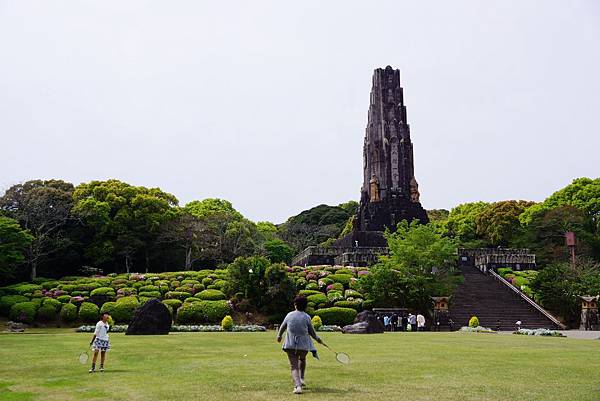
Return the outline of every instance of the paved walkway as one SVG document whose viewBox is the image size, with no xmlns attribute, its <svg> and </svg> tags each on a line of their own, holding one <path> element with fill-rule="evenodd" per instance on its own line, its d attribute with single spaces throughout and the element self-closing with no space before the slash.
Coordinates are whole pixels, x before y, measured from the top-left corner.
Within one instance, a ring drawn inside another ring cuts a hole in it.
<svg viewBox="0 0 600 401">
<path fill-rule="evenodd" d="M 570 330 L 561 330 L 560 332 L 570 338 L 583 339 L 592 339 L 592 340 L 600 338 L 600 331 L 592 331 Z"/>
</svg>

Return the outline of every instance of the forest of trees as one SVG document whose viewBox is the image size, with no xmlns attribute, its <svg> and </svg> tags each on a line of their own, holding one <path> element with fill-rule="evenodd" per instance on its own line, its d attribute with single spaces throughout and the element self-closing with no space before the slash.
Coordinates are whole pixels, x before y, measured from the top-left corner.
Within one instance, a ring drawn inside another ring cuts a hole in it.
<svg viewBox="0 0 600 401">
<path fill-rule="evenodd" d="M 214 198 L 193 201 L 181 207 L 176 197 L 159 189 L 135 186 L 116 180 L 94 181 L 76 186 L 60 180 L 33 180 L 10 187 L 0 199 L 0 280 L 3 284 L 39 276 L 56 277 L 98 272 L 155 272 L 223 266 L 241 256 L 261 255 L 276 263 L 289 263 L 294 254 L 311 245 L 327 243 L 350 231 L 358 203 L 353 201 L 334 206 L 320 205 L 289 218 L 285 223 L 278 225 L 268 222 L 253 222 L 243 216 L 228 201 Z M 568 251 L 564 244 L 564 231 L 575 231 L 578 239 L 577 253 L 583 260 L 600 261 L 600 179 L 578 178 L 540 203 L 510 199 L 493 203 L 476 202 L 459 205 L 449 211 L 441 209 L 428 211 L 432 224 L 441 236 L 451 238 L 458 247 L 528 247 L 535 253 L 541 266 L 568 260 Z"/>
</svg>

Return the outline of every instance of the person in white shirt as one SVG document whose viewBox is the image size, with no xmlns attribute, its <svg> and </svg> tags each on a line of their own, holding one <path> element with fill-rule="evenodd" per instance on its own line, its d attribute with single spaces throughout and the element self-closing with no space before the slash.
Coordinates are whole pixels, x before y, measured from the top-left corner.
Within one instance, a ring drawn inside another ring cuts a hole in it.
<svg viewBox="0 0 600 401">
<path fill-rule="evenodd" d="M 423 315 L 419 313 L 416 318 L 418 331 L 424 331 L 425 325 L 425 318 Z"/>
<path fill-rule="evenodd" d="M 109 315 L 107 312 L 103 313 L 100 321 L 96 325 L 95 329 L 94 334 L 90 343 L 94 352 L 92 361 L 92 365 L 88 373 L 94 373 L 95 371 L 96 364 L 98 353 L 99 351 L 101 353 L 100 372 L 104 372 L 104 367 L 106 352 L 110 349 L 110 345 L 108 333 L 110 327 L 108 323 Z"/>
</svg>

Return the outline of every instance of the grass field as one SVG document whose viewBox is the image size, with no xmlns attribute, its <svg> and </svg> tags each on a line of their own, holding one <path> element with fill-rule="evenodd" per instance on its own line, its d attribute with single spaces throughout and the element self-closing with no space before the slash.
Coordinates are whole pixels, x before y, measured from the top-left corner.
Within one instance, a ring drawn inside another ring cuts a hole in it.
<svg viewBox="0 0 600 401">
<path fill-rule="evenodd" d="M 324 332 L 323 337 L 332 347 L 349 353 L 352 358 L 351 365 L 339 365 L 332 354 L 321 349 L 319 362 L 309 357 L 307 375 L 308 390 L 300 396 L 291 394 L 292 387 L 286 358 L 275 341 L 273 333 L 173 333 L 167 336 L 133 337 L 112 333 L 106 373 L 87 374 L 88 366 L 79 365 L 75 357 L 88 345 L 91 336 L 64 329 L 42 329 L 27 334 L 0 334 L 0 400 L 226 400 L 284 400 L 288 399 L 339 400 L 600 400 L 600 376 L 598 368 L 600 341 L 482 334 L 442 333 L 388 333 L 380 335 L 353 336 Z"/>
</svg>

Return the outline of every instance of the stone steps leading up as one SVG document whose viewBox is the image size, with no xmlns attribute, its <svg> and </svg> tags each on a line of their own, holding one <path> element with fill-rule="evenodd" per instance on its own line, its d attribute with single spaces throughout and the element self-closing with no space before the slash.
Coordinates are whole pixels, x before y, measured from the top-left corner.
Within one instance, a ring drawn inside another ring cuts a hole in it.
<svg viewBox="0 0 600 401">
<path fill-rule="evenodd" d="M 450 316 L 454 322 L 455 329 L 468 325 L 469 319 L 473 316 L 477 316 L 481 326 L 496 329 L 499 320 L 501 330 L 511 330 L 515 328 L 516 321 L 521 320 L 521 328 L 543 328 L 556 329 L 555 324 L 543 314 L 501 283 L 497 282 L 494 278 L 481 272 L 473 267 L 464 266 L 460 268 L 464 277 L 464 282 L 457 288 L 450 301 Z"/>
</svg>

